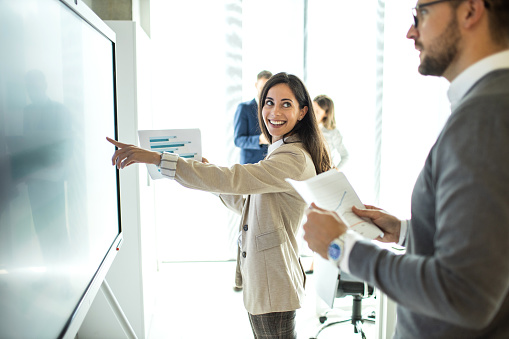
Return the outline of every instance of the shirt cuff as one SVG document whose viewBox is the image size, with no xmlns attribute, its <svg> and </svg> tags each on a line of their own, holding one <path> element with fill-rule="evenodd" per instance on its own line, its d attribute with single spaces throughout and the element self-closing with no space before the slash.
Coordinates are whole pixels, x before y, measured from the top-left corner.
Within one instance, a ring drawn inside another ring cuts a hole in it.
<svg viewBox="0 0 509 339">
<path fill-rule="evenodd" d="M 174 180 L 175 178 L 177 164 L 179 156 L 178 154 L 164 152 L 161 157 L 160 170 L 162 175 L 170 179 Z"/>
<path fill-rule="evenodd" d="M 350 273 L 348 262 L 349 262 L 349 256 L 353 247 L 357 241 L 365 239 L 363 236 L 356 232 L 352 230 L 348 230 L 345 234 L 344 243 L 344 254 L 341 260 L 339 267 L 343 272 Z"/>
<path fill-rule="evenodd" d="M 402 246 L 406 238 L 406 234 L 407 234 L 409 220 L 401 220 L 400 234 L 398 242 L 398 245 Z"/>
</svg>

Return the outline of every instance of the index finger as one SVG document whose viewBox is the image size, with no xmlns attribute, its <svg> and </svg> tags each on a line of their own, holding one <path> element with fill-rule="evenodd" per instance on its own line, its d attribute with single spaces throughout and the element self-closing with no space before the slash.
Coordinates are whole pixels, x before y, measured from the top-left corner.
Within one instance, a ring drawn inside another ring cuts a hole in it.
<svg viewBox="0 0 509 339">
<path fill-rule="evenodd" d="M 108 137 L 105 138 L 111 143 L 120 148 L 122 148 L 128 146 L 128 144 L 125 144 L 117 141 Z"/>
</svg>

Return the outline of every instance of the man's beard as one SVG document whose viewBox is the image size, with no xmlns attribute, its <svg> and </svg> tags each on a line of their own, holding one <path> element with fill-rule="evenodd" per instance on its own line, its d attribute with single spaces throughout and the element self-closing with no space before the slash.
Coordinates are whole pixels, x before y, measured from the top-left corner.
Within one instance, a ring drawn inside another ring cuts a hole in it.
<svg viewBox="0 0 509 339">
<path fill-rule="evenodd" d="M 442 34 L 434 40 L 434 42 L 427 49 L 427 53 L 420 65 L 418 69 L 419 73 L 423 75 L 442 76 L 447 69 L 458 54 L 458 43 L 461 38 L 456 17 L 454 16 L 450 23 Z M 421 49 L 421 53 L 426 50 Z M 423 47 L 420 43 L 419 45 Z"/>
</svg>

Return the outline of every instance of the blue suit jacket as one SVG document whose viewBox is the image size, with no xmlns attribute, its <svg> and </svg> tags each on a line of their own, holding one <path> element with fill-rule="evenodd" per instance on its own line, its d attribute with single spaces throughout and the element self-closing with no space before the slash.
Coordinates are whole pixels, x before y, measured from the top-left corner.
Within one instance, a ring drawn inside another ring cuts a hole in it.
<svg viewBox="0 0 509 339">
<path fill-rule="evenodd" d="M 255 99 L 241 103 L 237 108 L 234 119 L 234 144 L 241 149 L 240 156 L 240 164 L 256 163 L 264 159 L 267 153 L 268 145 L 259 145 L 259 137 L 261 133 L 258 122 L 257 111 L 258 107 Z"/>
</svg>

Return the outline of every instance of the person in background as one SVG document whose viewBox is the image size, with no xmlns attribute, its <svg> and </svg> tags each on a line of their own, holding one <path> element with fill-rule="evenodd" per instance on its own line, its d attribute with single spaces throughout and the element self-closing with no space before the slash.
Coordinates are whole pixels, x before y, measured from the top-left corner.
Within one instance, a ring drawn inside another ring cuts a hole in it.
<svg viewBox="0 0 509 339">
<path fill-rule="evenodd" d="M 382 242 L 395 242 L 406 245 L 406 254 L 398 255 L 377 246 L 346 227 L 333 212 L 320 210 L 314 206 L 308 211 L 304 237 L 310 248 L 340 267 L 342 272 L 348 272 L 379 289 L 398 304 L 395 338 L 509 338 L 509 193 L 509 61 L 509 0 L 453 0 L 419 1 L 414 9 L 414 23 L 406 34 L 420 53 L 419 72 L 424 75 L 443 76 L 451 83 L 448 92 L 452 112 L 431 150 L 415 185 L 412 196 L 411 221 L 401 221 L 382 210 L 369 206 L 365 209 L 351 208 L 360 217 L 369 218 L 385 232 Z M 426 94 L 415 92 L 415 103 L 430 99 Z"/>
<path fill-rule="evenodd" d="M 113 144 L 119 148 L 113 155 L 112 163 L 120 169 L 135 163 L 144 163 L 158 165 L 163 175 L 189 188 L 216 193 L 225 205 L 241 215 L 241 231 L 237 259 L 237 286 L 243 286 L 243 298 L 255 339 L 296 338 L 295 323 L 296 310 L 302 306 L 306 276 L 300 261 L 297 236 L 307 204 L 285 179 L 305 180 L 331 169 L 330 158 L 313 111 L 312 102 L 302 81 L 294 75 L 279 73 L 269 79 L 261 92 L 258 118 L 263 134 L 270 144 L 266 158 L 255 164 L 236 164 L 229 168 L 216 166 L 212 164 L 179 157 L 178 154 L 153 152 L 107 138 Z M 203 227 L 214 227 L 210 223 Z"/>
<path fill-rule="evenodd" d="M 333 165 L 339 170 L 342 169 L 347 162 L 349 156 L 346 148 L 343 142 L 343 138 L 336 126 L 335 113 L 333 100 L 326 95 L 317 95 L 313 101 L 313 105 L 318 122 L 321 130 L 329 147 Z"/>
<path fill-rule="evenodd" d="M 244 102 L 239 104 L 235 113 L 234 120 L 234 145 L 240 148 L 240 164 L 254 164 L 265 158 L 267 151 L 269 142 L 261 132 L 258 120 L 258 100 L 261 92 L 265 84 L 272 75 L 271 72 L 265 70 L 258 73 L 255 85 L 257 92 L 256 97 L 250 101 Z"/>
</svg>

